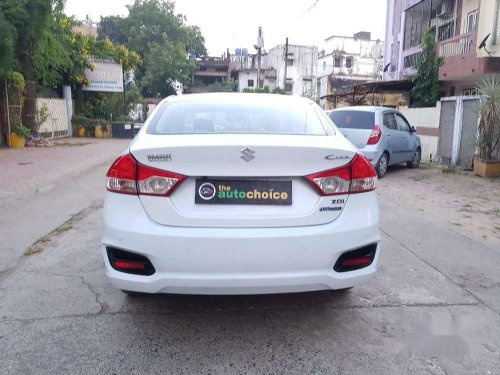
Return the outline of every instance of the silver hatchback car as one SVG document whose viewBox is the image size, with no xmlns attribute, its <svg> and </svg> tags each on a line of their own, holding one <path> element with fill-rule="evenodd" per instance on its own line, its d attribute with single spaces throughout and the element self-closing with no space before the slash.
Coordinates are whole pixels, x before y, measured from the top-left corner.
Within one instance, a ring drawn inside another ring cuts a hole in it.
<svg viewBox="0 0 500 375">
<path fill-rule="evenodd" d="M 357 147 L 359 151 L 367 157 L 375 168 L 379 177 L 383 177 L 386 173 L 389 165 L 405 163 L 411 168 L 418 168 L 421 158 L 421 144 L 420 139 L 416 134 L 416 130 L 400 112 L 391 108 L 381 107 L 357 106 L 337 109 L 330 112 L 329 116 L 346 138 Z"/>
</svg>

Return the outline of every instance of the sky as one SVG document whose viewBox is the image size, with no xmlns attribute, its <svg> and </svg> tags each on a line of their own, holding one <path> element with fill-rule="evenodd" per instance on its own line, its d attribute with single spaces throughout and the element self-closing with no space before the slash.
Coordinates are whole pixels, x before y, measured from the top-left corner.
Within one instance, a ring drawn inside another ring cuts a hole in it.
<svg viewBox="0 0 500 375">
<path fill-rule="evenodd" d="M 384 39 L 387 0 L 227 0 L 176 0 L 176 12 L 186 15 L 188 24 L 200 26 L 210 56 L 219 56 L 229 48 L 232 54 L 235 48 L 248 48 L 250 53 L 254 53 L 253 45 L 256 43 L 258 27 L 263 27 L 264 49 L 268 50 L 278 44 L 284 44 L 286 36 L 291 44 L 302 44 L 322 47 L 324 39 L 332 35 L 343 35 L 350 36 L 359 31 L 370 31 L 373 39 Z M 66 0 L 66 13 L 83 21 L 88 14 L 93 21 L 99 21 L 101 16 L 114 15 L 126 16 L 127 12 L 126 6 L 134 0 Z"/>
</svg>

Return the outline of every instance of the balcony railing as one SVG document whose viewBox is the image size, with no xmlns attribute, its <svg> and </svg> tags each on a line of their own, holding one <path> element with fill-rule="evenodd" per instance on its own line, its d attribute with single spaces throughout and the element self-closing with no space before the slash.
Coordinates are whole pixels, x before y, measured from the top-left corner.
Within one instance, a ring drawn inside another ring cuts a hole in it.
<svg viewBox="0 0 500 375">
<path fill-rule="evenodd" d="M 469 53 L 473 50 L 475 35 L 476 37 L 476 33 L 467 33 L 455 37 L 445 41 L 440 42 L 439 47 L 439 56 L 445 58 Z"/>
</svg>

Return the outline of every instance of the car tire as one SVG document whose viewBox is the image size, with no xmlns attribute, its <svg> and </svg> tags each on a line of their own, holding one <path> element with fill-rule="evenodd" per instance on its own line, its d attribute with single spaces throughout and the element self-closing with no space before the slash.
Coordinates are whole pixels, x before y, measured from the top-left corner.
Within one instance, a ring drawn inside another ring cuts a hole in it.
<svg viewBox="0 0 500 375">
<path fill-rule="evenodd" d="M 407 162 L 408 169 L 409 168 L 418 168 L 421 161 L 421 150 L 422 149 L 418 148 L 417 149 L 415 152 L 412 160 Z"/>
<path fill-rule="evenodd" d="M 383 153 L 378 162 L 377 163 L 375 168 L 378 176 L 380 178 L 384 177 L 387 172 L 388 166 L 388 161 L 389 161 L 387 153 Z"/>
</svg>

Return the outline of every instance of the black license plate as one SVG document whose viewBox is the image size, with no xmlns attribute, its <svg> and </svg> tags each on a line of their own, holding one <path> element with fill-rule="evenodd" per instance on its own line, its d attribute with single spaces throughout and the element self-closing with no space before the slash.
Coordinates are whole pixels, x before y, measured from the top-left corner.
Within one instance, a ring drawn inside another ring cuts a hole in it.
<svg viewBox="0 0 500 375">
<path fill-rule="evenodd" d="M 248 180 L 196 179 L 195 204 L 208 204 L 265 205 L 292 205 L 292 181 Z"/>
</svg>

